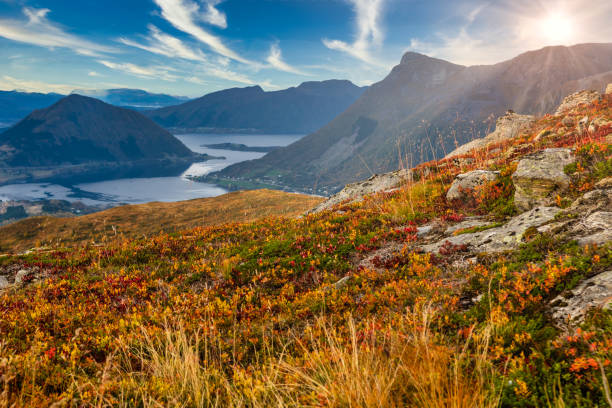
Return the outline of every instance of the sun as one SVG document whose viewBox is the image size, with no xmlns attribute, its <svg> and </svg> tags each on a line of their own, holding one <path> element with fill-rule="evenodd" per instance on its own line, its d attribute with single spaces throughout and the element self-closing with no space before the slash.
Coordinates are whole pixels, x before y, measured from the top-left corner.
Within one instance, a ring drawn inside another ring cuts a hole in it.
<svg viewBox="0 0 612 408">
<path fill-rule="evenodd" d="M 570 16 L 562 14 L 549 14 L 540 24 L 542 34 L 547 40 L 555 44 L 568 44 L 573 40 L 575 32 L 574 23 Z"/>
</svg>

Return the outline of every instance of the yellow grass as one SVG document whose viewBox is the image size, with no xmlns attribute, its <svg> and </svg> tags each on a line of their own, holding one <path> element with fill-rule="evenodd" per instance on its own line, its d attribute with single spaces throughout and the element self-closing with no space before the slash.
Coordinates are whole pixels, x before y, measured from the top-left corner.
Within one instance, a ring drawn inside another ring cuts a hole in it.
<svg viewBox="0 0 612 408">
<path fill-rule="evenodd" d="M 122 236 L 135 238 L 145 236 L 150 236 L 163 232 L 169 233 L 201 226 L 208 226 L 236 222 L 246 222 L 269 216 L 296 216 L 315 206 L 323 200 L 318 197 L 268 190 L 234 192 L 217 197 L 170 203 L 153 202 L 148 204 L 123 206 L 96 213 L 73 218 L 35 217 L 20 221 L 0 228 L 0 252 L 19 252 L 38 246 L 51 245 L 55 246 L 79 244 L 92 241 L 100 242 Z"/>
</svg>

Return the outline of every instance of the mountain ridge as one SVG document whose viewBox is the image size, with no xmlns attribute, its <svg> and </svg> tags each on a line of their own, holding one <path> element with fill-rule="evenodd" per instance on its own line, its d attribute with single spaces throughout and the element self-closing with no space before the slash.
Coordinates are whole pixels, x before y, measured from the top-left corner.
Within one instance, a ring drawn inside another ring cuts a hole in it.
<svg viewBox="0 0 612 408">
<path fill-rule="evenodd" d="M 194 129 L 207 129 L 211 133 L 219 132 L 228 133 L 236 132 L 255 133 L 296 134 L 309 132 L 319 128 L 345 109 L 359 97 L 365 88 L 359 87 L 347 80 L 306 81 L 298 86 L 276 91 L 265 91 L 258 85 L 240 88 L 231 88 L 210 93 L 179 105 L 145 112 L 148 117 L 167 128 Z"/>
<path fill-rule="evenodd" d="M 396 170 L 402 161 L 417 164 L 436 157 L 443 157 L 457 146 L 486 135 L 494 124 L 494 118 L 511 109 L 521 113 L 540 114 L 551 112 L 564 96 L 587 85 L 602 88 L 612 80 L 612 44 L 583 44 L 570 47 L 548 47 L 524 53 L 512 59 L 495 64 L 466 67 L 409 51 L 383 80 L 371 86 L 354 104 L 324 127 L 289 146 L 272 152 L 260 159 L 233 165 L 219 172 L 209 175 L 205 180 L 229 182 L 246 180 L 265 183 L 271 181 L 307 192 L 330 194 L 339 190 L 346 184 L 380 173 Z"/>
</svg>

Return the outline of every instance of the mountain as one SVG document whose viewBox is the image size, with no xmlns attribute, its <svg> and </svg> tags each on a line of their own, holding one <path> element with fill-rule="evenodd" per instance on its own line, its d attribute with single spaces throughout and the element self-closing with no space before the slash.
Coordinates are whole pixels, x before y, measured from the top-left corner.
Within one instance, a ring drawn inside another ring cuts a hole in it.
<svg viewBox="0 0 612 408">
<path fill-rule="evenodd" d="M 341 80 L 331 80 L 320 82 L 306 82 L 296 87 L 278 91 L 266 92 L 259 86 L 229 89 L 212 93 L 177 106 L 167 107 L 145 113 L 153 120 L 164 127 L 192 129 L 199 128 L 214 132 L 237 132 L 282 134 L 287 133 L 297 134 L 315 131 L 346 109 L 362 94 L 365 88 L 360 88 L 349 81 Z"/>
<path fill-rule="evenodd" d="M 92 176 L 107 178 L 137 173 L 175 173 L 178 167 L 183 167 L 200 156 L 192 152 L 171 134 L 137 112 L 113 106 L 93 98 L 73 94 L 62 99 L 48 108 L 35 111 L 0 136 L 0 169 L 9 174 L 17 169 L 23 170 L 29 179 L 49 178 L 56 179 L 65 176 L 70 179 Z M 54 174 L 38 177 L 32 168 L 51 168 Z"/>
<path fill-rule="evenodd" d="M 168 106 L 180 104 L 188 100 L 188 97 L 180 97 L 163 94 L 150 93 L 143 90 L 135 89 L 111 89 L 104 91 L 100 98 L 100 99 L 108 103 L 116 106 L 127 107 L 138 110 L 153 109 Z"/>
<path fill-rule="evenodd" d="M 37 93 L 29 93 L 14 91 L 0 91 L 0 128 L 10 126 L 26 116 L 34 110 L 44 108 L 49 106 L 61 99 L 63 95 L 52 93 L 47 94 Z"/>
<path fill-rule="evenodd" d="M 385 79 L 373 85 L 349 108 L 321 129 L 287 147 L 276 150 L 257 160 L 236 164 L 206 178 L 210 181 L 239 184 L 245 180 L 285 186 L 304 191 L 314 191 L 325 194 L 337 191 L 347 183 L 368 177 L 374 173 L 392 171 L 404 165 L 414 165 L 435 157 L 443 157 L 457 146 L 490 132 L 495 117 L 510 109 L 521 113 L 542 114 L 552 112 L 564 96 L 579 89 L 590 88 L 602 90 L 606 83 L 612 82 L 612 44 L 583 44 L 571 47 L 549 47 L 523 54 L 513 59 L 495 65 L 466 67 L 411 52 L 405 54 L 400 62 Z"/>
</svg>

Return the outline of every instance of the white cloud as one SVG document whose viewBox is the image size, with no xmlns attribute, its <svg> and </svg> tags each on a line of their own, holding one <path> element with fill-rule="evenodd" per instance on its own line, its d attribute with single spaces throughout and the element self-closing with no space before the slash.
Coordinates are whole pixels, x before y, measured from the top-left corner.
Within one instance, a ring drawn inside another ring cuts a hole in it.
<svg viewBox="0 0 612 408">
<path fill-rule="evenodd" d="M 204 20 L 207 13 L 202 13 L 198 4 L 190 0 L 154 0 L 157 5 L 161 8 L 161 16 L 179 30 L 189 34 L 212 49 L 214 52 L 238 62 L 251 65 L 255 63 L 243 57 L 227 47 L 220 38 L 210 33 L 199 26 L 196 22 Z"/>
<path fill-rule="evenodd" d="M 291 66 L 285 62 L 282 58 L 282 52 L 277 42 L 271 45 L 269 55 L 266 60 L 270 66 L 281 71 L 282 71 L 299 75 L 309 76 L 310 75 L 296 68 Z"/>
<path fill-rule="evenodd" d="M 102 75 L 95 71 L 90 71 L 88 74 L 88 76 L 93 77 L 101 77 Z"/>
<path fill-rule="evenodd" d="M 356 58 L 373 65 L 378 65 L 371 55 L 371 49 L 375 46 L 381 46 L 384 39 L 384 35 L 381 26 L 382 13 L 385 0 L 349 0 L 353 5 L 356 16 L 357 34 L 355 39 L 352 44 L 339 40 L 323 39 L 324 45 L 330 49 L 344 52 Z"/>
<path fill-rule="evenodd" d="M 0 19 L 0 36 L 11 40 L 50 48 L 59 47 L 71 49 L 80 54 L 90 56 L 99 56 L 106 53 L 113 53 L 117 51 L 112 48 L 98 44 L 66 32 L 62 27 L 48 20 L 47 15 L 51 11 L 48 9 L 38 9 L 26 7 L 22 10 L 27 20 Z"/>
<path fill-rule="evenodd" d="M 219 0 L 208 0 L 206 7 L 206 11 L 202 14 L 201 19 L 205 22 L 212 25 L 222 28 L 227 28 L 227 22 L 226 15 L 222 12 L 218 10 L 215 6 L 222 2 Z"/>
<path fill-rule="evenodd" d="M 16 90 L 26 92 L 41 92 L 45 93 L 52 92 L 64 94 L 69 94 L 73 90 L 82 86 L 83 85 L 67 84 L 56 84 L 33 80 L 24 80 L 5 75 L 5 76 L 0 77 L 0 89 L 5 90 Z"/>
<path fill-rule="evenodd" d="M 143 44 L 124 38 L 120 38 L 119 41 L 126 45 L 142 49 L 152 53 L 173 58 L 181 58 L 194 61 L 206 61 L 206 56 L 198 49 L 191 49 L 179 39 L 160 31 L 155 25 L 149 25 L 149 40 L 148 44 Z"/>
<path fill-rule="evenodd" d="M 149 79 L 154 78 L 172 82 L 178 80 L 179 76 L 169 73 L 175 69 L 168 67 L 155 66 L 149 67 L 145 67 L 130 63 L 120 63 L 104 60 L 98 60 L 98 62 L 108 68 L 143 78 Z"/>
</svg>

